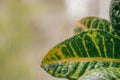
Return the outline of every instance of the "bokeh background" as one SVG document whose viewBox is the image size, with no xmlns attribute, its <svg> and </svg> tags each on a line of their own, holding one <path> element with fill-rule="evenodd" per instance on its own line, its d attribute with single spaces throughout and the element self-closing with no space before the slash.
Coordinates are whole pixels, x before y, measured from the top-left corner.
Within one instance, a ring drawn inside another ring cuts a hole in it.
<svg viewBox="0 0 120 80">
<path fill-rule="evenodd" d="M 40 67 L 40 63 L 42 59 L 47 52 L 51 48 L 56 44 L 72 36 L 73 36 L 74 23 L 79 19 L 88 16 L 95 16 L 104 18 L 109 20 L 109 8 L 110 0 L 0 0 L 0 80 L 61 80 L 63 79 L 58 79 L 53 77 L 48 74 L 41 68 Z"/>
</svg>

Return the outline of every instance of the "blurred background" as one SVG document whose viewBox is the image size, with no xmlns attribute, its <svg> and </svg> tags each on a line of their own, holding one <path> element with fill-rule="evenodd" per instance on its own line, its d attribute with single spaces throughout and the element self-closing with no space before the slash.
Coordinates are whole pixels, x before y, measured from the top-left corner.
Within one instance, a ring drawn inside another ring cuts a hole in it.
<svg viewBox="0 0 120 80">
<path fill-rule="evenodd" d="M 48 74 L 41 68 L 40 67 L 40 63 L 45 54 L 49 51 L 48 50 L 58 43 L 72 36 L 73 36 L 74 23 L 81 18 L 88 16 L 95 16 L 107 19 L 109 20 L 109 8 L 110 0 L 0 0 L 0 80 L 61 80 L 63 79 L 58 79 L 53 77 Z"/>
</svg>

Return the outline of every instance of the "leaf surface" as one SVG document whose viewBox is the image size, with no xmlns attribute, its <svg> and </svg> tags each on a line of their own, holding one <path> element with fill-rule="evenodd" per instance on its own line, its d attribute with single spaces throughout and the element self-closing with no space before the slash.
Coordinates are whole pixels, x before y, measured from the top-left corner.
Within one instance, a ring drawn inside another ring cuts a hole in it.
<svg viewBox="0 0 120 80">
<path fill-rule="evenodd" d="M 81 19 L 78 21 L 77 22 L 75 26 L 76 26 L 74 30 L 75 34 L 79 33 L 79 32 L 88 30 L 93 29 L 98 29 L 112 33 L 113 33 L 113 28 L 111 23 L 105 19 L 100 18 L 91 16 L 92 17 L 88 17 Z"/>
<path fill-rule="evenodd" d="M 110 10 L 109 14 L 110 12 L 110 17 L 113 28 L 116 33 L 120 36 L 120 0 L 111 0 Z"/>
<path fill-rule="evenodd" d="M 120 68 L 97 68 L 99 69 L 94 69 L 90 71 L 89 71 L 82 76 L 79 80 L 119 80 L 120 78 Z"/>
<path fill-rule="evenodd" d="M 112 34 L 102 30 L 89 30 L 85 31 L 80 32 L 82 33 L 77 34 L 71 38 L 68 39 L 62 42 L 51 49 L 46 55 L 42 61 L 42 62 L 41 66 L 50 74 L 56 77 L 65 78 L 67 78 L 71 80 L 76 80 L 86 72 L 89 70 L 96 68 L 105 67 L 115 67 L 119 68 L 120 66 L 120 39 Z"/>
</svg>

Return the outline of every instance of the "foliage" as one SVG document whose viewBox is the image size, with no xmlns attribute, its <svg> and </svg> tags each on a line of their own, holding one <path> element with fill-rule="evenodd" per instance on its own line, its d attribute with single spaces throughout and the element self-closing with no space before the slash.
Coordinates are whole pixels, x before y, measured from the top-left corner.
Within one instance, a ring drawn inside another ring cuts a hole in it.
<svg viewBox="0 0 120 80">
<path fill-rule="evenodd" d="M 70 80 L 92 80 L 90 79 L 97 80 L 116 80 L 120 79 L 120 53 L 119 55 L 120 49 L 119 50 L 120 44 L 119 30 L 120 16 L 120 1 L 118 0 L 112 0 L 111 3 L 110 14 L 111 22 L 107 21 L 107 20 L 95 17 L 88 17 L 84 18 L 77 22 L 75 30 L 75 35 L 72 37 L 58 44 L 51 49 L 46 55 L 43 59 L 42 62 L 41 67 L 46 71 L 53 76 L 61 78 L 66 78 Z"/>
</svg>

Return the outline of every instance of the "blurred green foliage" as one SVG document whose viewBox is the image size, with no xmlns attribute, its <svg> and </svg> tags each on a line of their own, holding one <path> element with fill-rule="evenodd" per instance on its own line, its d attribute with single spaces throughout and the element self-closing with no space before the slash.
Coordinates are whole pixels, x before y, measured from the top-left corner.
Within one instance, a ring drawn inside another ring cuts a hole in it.
<svg viewBox="0 0 120 80">
<path fill-rule="evenodd" d="M 35 9 L 35 6 L 29 6 L 19 0 L 3 0 L 1 4 L 4 7 L 0 8 L 0 80 L 33 80 L 29 78 L 28 77 L 30 73 L 29 72 L 28 64 L 27 64 L 25 55 L 24 50 L 33 45 L 34 41 L 35 43 L 35 38 L 33 34 L 32 27 L 30 25 L 29 17 L 31 13 L 35 12 L 37 10 L 33 10 Z"/>
</svg>

